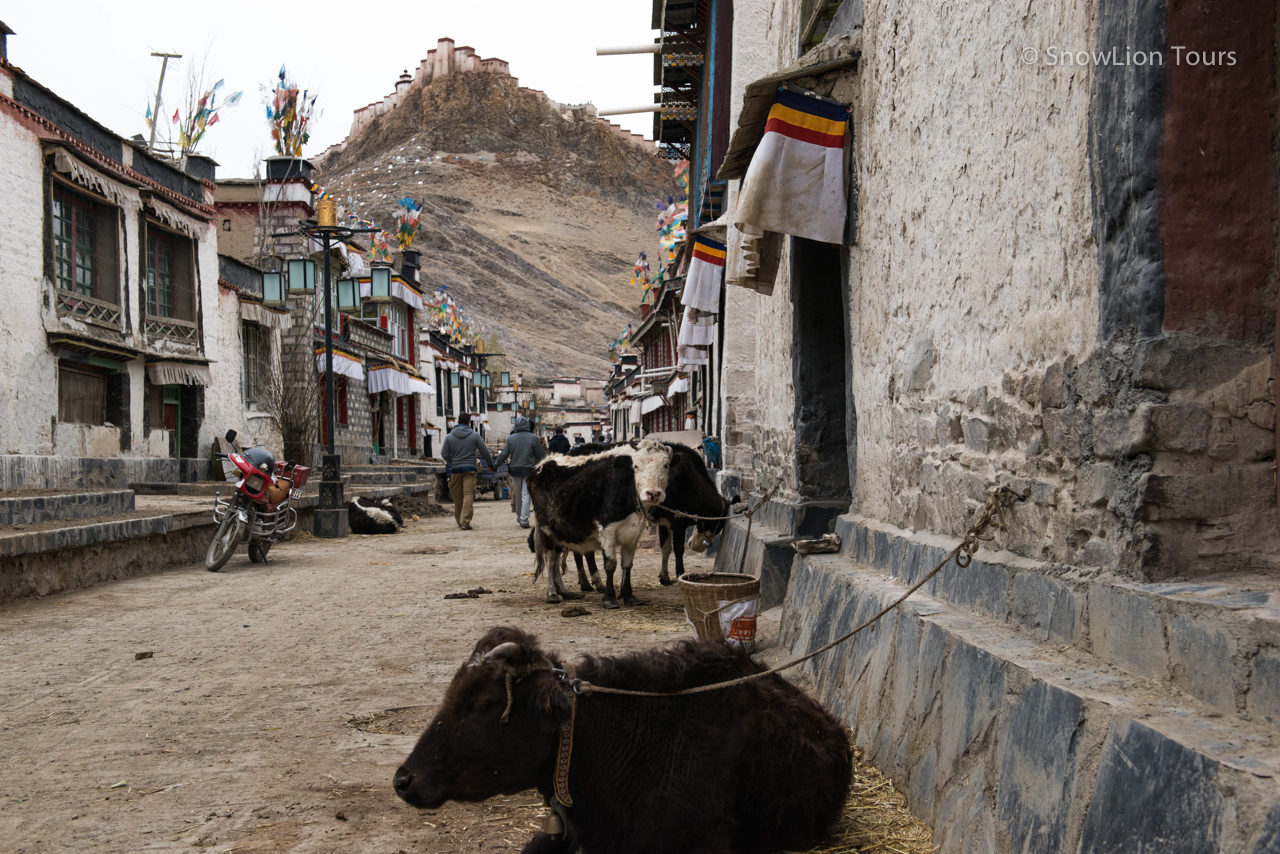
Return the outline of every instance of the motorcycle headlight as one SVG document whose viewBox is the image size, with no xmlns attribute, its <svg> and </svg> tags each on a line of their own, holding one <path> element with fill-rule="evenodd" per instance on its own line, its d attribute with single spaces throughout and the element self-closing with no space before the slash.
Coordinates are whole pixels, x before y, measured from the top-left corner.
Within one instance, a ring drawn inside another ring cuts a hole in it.
<svg viewBox="0 0 1280 854">
<path fill-rule="evenodd" d="M 245 489 L 255 494 L 261 493 L 265 485 L 265 478 L 260 474 L 255 473 L 248 476 L 245 481 Z"/>
</svg>

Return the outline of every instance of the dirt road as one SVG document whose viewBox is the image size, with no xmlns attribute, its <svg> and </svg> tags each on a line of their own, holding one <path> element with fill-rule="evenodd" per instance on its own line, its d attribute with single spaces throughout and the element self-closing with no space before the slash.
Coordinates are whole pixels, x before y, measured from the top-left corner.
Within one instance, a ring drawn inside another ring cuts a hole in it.
<svg viewBox="0 0 1280 854">
<path fill-rule="evenodd" d="M 307 538 L 277 547 L 267 568 L 236 555 L 220 574 L 195 566 L 0 608 L 0 849 L 11 852 L 140 851 L 454 852 L 519 848 L 526 842 L 542 805 L 534 793 L 472 805 L 451 804 L 436 812 L 419 812 L 398 801 L 389 786 L 392 775 L 426 724 L 453 673 L 487 627 L 519 624 L 564 651 L 614 652 L 662 644 L 688 633 L 677 590 L 657 585 L 659 557 L 652 549 L 637 557 L 636 588 L 650 606 L 604 613 L 596 593 L 584 601 L 591 614 L 569 619 L 543 600 L 543 585 L 532 586 L 532 556 L 506 502 L 481 501 L 472 532 L 457 531 L 451 516 L 412 522 L 400 535 L 328 541 Z M 443 595 L 481 586 L 496 592 L 477 599 L 445 600 Z M 694 556 L 689 568 L 710 570 L 711 559 Z"/>
</svg>

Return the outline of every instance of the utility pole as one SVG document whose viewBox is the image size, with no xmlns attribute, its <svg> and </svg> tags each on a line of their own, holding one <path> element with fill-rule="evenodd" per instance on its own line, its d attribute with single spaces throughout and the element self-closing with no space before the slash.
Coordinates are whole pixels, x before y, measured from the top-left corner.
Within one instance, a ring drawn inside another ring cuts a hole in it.
<svg viewBox="0 0 1280 854">
<path fill-rule="evenodd" d="M 162 64 L 156 96 L 152 120 L 148 151 L 154 154 L 154 146 L 158 122 L 161 116 L 161 94 L 168 60 L 181 58 L 180 54 L 152 52 L 151 57 L 162 57 Z"/>
</svg>

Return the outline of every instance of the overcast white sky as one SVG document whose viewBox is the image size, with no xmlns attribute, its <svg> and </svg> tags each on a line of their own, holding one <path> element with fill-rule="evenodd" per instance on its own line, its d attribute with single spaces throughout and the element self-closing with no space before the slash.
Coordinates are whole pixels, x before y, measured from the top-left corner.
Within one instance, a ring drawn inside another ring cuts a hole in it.
<svg viewBox="0 0 1280 854">
<path fill-rule="evenodd" d="M 16 34 L 8 38 L 10 62 L 125 138 L 148 130 L 143 116 L 156 87 L 161 61 L 149 55 L 153 50 L 184 54 L 176 69 L 172 60 L 163 87 L 168 117 L 180 103 L 189 62 L 204 60 L 212 79 L 225 78 L 222 94 L 245 90 L 239 107 L 225 109 L 199 148 L 219 162 L 218 177 L 251 177 L 255 157 L 272 155 L 260 85 L 272 82 L 283 62 L 299 85 L 318 91 L 321 114 L 303 156 L 314 156 L 346 136 L 354 109 L 389 95 L 403 68 L 413 69 L 440 37 L 448 37 L 486 57 L 505 58 L 521 85 L 539 89 L 562 103 L 592 102 L 602 108 L 652 104 L 652 55 L 596 57 L 595 47 L 649 43 L 656 34 L 650 30 L 652 0 L 598 0 L 554 3 L 543 0 L 412 0 L 402 4 L 321 1 L 285 6 L 240 0 L 200 3 L 142 0 L 63 0 L 54 7 L 31 1 L 7 4 L 1 18 Z M 652 113 L 613 118 L 626 128 L 652 138 Z"/>
</svg>

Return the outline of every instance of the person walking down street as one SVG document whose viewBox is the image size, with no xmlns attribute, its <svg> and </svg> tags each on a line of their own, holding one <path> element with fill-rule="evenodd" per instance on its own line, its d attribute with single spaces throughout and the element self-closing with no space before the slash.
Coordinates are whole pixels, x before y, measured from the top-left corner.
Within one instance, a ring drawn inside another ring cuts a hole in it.
<svg viewBox="0 0 1280 854">
<path fill-rule="evenodd" d="M 450 493 L 453 500 L 455 520 L 461 530 L 470 530 L 479 468 L 479 461 L 482 457 L 492 467 L 496 469 L 491 452 L 478 434 L 468 426 L 466 415 L 460 415 L 458 425 L 453 428 L 442 444 L 440 457 L 445 461 Z"/>
<path fill-rule="evenodd" d="M 512 480 L 512 492 L 513 508 L 517 514 L 517 520 L 520 528 L 529 528 L 529 518 L 531 502 L 527 483 L 527 479 L 539 461 L 547 456 L 547 452 L 538 439 L 532 432 L 529 420 L 525 417 L 517 417 L 511 434 L 494 464 L 494 469 L 507 462 Z"/>
<path fill-rule="evenodd" d="M 550 440 L 547 449 L 553 453 L 558 453 L 567 454 L 571 450 L 571 446 L 567 436 L 564 435 L 564 428 L 559 426 L 555 428 L 555 434 Z"/>
</svg>

